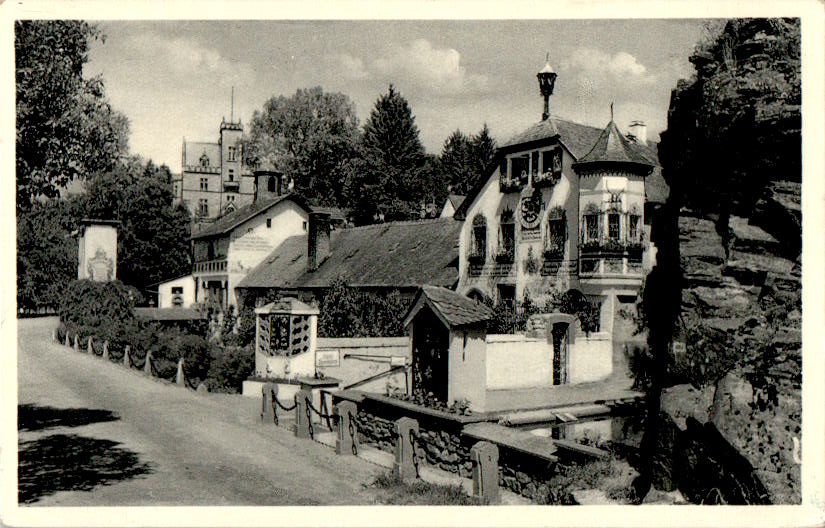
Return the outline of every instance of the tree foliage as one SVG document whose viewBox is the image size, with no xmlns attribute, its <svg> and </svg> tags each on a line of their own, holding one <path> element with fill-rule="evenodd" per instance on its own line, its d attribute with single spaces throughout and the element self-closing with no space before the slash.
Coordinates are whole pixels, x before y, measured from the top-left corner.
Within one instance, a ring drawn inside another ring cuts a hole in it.
<svg viewBox="0 0 825 528">
<path fill-rule="evenodd" d="M 16 126 L 16 172 L 18 212 L 28 210 L 39 196 L 56 197 L 69 182 L 87 174 L 111 168 L 120 154 L 126 151 L 128 123 L 125 117 L 111 108 L 104 94 L 103 80 L 99 77 L 83 79 L 83 65 L 88 62 L 89 42 L 104 38 L 96 27 L 81 21 L 57 20 L 43 21 L 25 20 L 15 22 Z"/>
<path fill-rule="evenodd" d="M 87 217 L 119 220 L 121 224 L 118 231 L 118 278 L 124 282 L 144 290 L 148 285 L 189 272 L 191 267 L 189 240 L 190 230 L 190 217 L 187 209 L 181 204 L 175 204 L 169 169 L 164 165 L 157 167 L 150 161 L 144 163 L 138 158 L 128 158 L 111 171 L 94 176 L 88 183 L 84 200 L 84 212 Z"/>
<path fill-rule="evenodd" d="M 486 123 L 478 134 L 469 137 L 457 129 L 445 140 L 439 160 L 438 167 L 439 176 L 447 180 L 451 193 L 465 195 L 474 187 L 478 180 L 486 176 L 494 159 L 496 148 L 496 142 L 490 135 Z"/>
<path fill-rule="evenodd" d="M 408 302 L 404 300 L 398 291 L 382 292 L 369 292 L 349 287 L 343 280 L 339 279 L 334 281 L 326 291 L 321 301 L 318 332 L 321 337 L 388 337 L 404 335 L 403 323 L 402 319 L 408 307 Z"/>
<path fill-rule="evenodd" d="M 273 166 L 295 182 L 295 191 L 318 203 L 326 205 L 342 205 L 342 180 L 345 166 L 354 154 L 359 135 L 358 124 L 354 105 L 347 95 L 339 93 L 325 93 L 321 87 L 300 89 L 290 97 L 279 96 L 270 98 L 264 105 L 263 109 L 253 114 L 249 135 L 246 139 L 245 161 L 252 166 L 263 164 Z"/>
</svg>

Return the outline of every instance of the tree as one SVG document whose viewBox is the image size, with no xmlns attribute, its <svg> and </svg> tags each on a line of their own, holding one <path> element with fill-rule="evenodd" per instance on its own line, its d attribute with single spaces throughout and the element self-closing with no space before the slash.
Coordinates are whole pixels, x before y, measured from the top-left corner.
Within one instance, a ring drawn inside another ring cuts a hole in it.
<svg viewBox="0 0 825 528">
<path fill-rule="evenodd" d="M 123 161 L 114 170 L 95 176 L 88 182 L 84 203 L 85 215 L 93 218 L 116 219 L 121 222 L 118 234 L 118 278 L 124 282 L 143 290 L 150 284 L 189 272 L 191 265 L 189 241 L 190 231 L 190 217 L 187 208 L 179 203 L 175 205 L 169 169 L 164 165 L 156 168 L 151 161 L 144 163 L 138 158 L 133 157 Z"/>
<path fill-rule="evenodd" d="M 387 93 L 379 98 L 363 128 L 363 134 L 360 146 L 360 158 L 351 165 L 347 191 L 351 207 L 358 223 L 372 223 L 376 214 L 382 214 L 385 221 L 418 218 L 422 201 L 427 198 L 427 185 L 433 176 L 425 171 L 426 155 L 419 138 L 419 132 L 407 100 L 390 85 Z"/>
<path fill-rule="evenodd" d="M 476 135 L 469 137 L 464 134 L 458 129 L 449 136 L 445 142 L 439 160 L 438 169 L 442 177 L 449 182 L 450 192 L 461 195 L 466 195 L 474 187 L 478 180 L 486 176 L 494 159 L 496 148 L 495 140 L 489 135 L 489 130 L 485 122 L 481 131 Z"/>
<path fill-rule="evenodd" d="M 102 77 L 83 79 L 83 66 L 88 60 L 89 42 L 104 38 L 96 27 L 81 21 L 25 21 L 15 22 L 16 110 L 16 172 L 18 212 L 28 210 L 39 196 L 54 197 L 71 181 L 87 174 L 111 168 L 116 159 L 127 149 L 128 124 L 125 116 L 113 110 L 105 97 Z"/>
<path fill-rule="evenodd" d="M 308 89 L 300 89 L 291 97 L 280 96 L 271 98 L 265 103 L 262 111 L 256 111 L 253 115 L 249 135 L 246 139 L 245 161 L 253 167 L 263 162 L 272 165 L 294 181 L 296 192 L 316 203 L 327 205 L 341 205 L 342 178 L 344 167 L 349 159 L 354 155 L 359 133 L 354 105 L 347 95 L 339 93 L 325 93 L 320 86 Z"/>
</svg>

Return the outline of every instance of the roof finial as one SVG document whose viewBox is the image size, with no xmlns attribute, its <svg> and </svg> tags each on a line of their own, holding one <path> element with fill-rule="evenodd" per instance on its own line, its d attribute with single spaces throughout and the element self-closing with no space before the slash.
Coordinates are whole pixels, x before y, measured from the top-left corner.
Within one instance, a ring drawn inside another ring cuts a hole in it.
<svg viewBox="0 0 825 528">
<path fill-rule="evenodd" d="M 611 119 L 609 120 L 613 121 L 614 119 L 614 103 L 615 102 L 611 101 L 610 106 L 610 113 Z"/>
<path fill-rule="evenodd" d="M 546 62 L 549 63 L 549 51 L 547 51 L 546 54 Z"/>
</svg>

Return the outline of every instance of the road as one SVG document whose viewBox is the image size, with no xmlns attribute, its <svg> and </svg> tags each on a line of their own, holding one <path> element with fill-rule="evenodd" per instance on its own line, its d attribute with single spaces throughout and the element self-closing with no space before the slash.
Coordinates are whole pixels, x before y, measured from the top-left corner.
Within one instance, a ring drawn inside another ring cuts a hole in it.
<svg viewBox="0 0 825 528">
<path fill-rule="evenodd" d="M 148 379 L 139 373 L 51 342 L 51 331 L 57 322 L 55 318 L 18 320 L 18 405 L 20 501 L 36 506 L 219 505 L 314 505 L 375 504 L 374 492 L 363 486 L 384 469 L 354 457 L 338 457 L 327 447 L 308 440 L 297 439 L 288 429 L 263 425 L 256 420 L 260 401 L 235 395 L 203 394 Z"/>
</svg>

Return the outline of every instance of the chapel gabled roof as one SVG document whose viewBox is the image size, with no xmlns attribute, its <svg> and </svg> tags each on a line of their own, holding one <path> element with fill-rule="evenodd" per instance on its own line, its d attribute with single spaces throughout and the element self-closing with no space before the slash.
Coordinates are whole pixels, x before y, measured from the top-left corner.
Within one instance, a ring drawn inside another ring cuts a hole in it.
<svg viewBox="0 0 825 528">
<path fill-rule="evenodd" d="M 491 308 L 473 299 L 467 297 L 447 288 L 429 285 L 422 285 L 420 290 L 404 318 L 404 324 L 406 328 L 418 312 L 426 303 L 448 328 L 453 328 L 487 322 L 494 315 Z"/>
<path fill-rule="evenodd" d="M 591 166 L 613 164 L 629 164 L 650 172 L 655 165 L 636 143 L 626 138 L 619 130 L 612 118 L 589 152 L 574 164 L 574 169 L 585 168 Z"/>
</svg>

